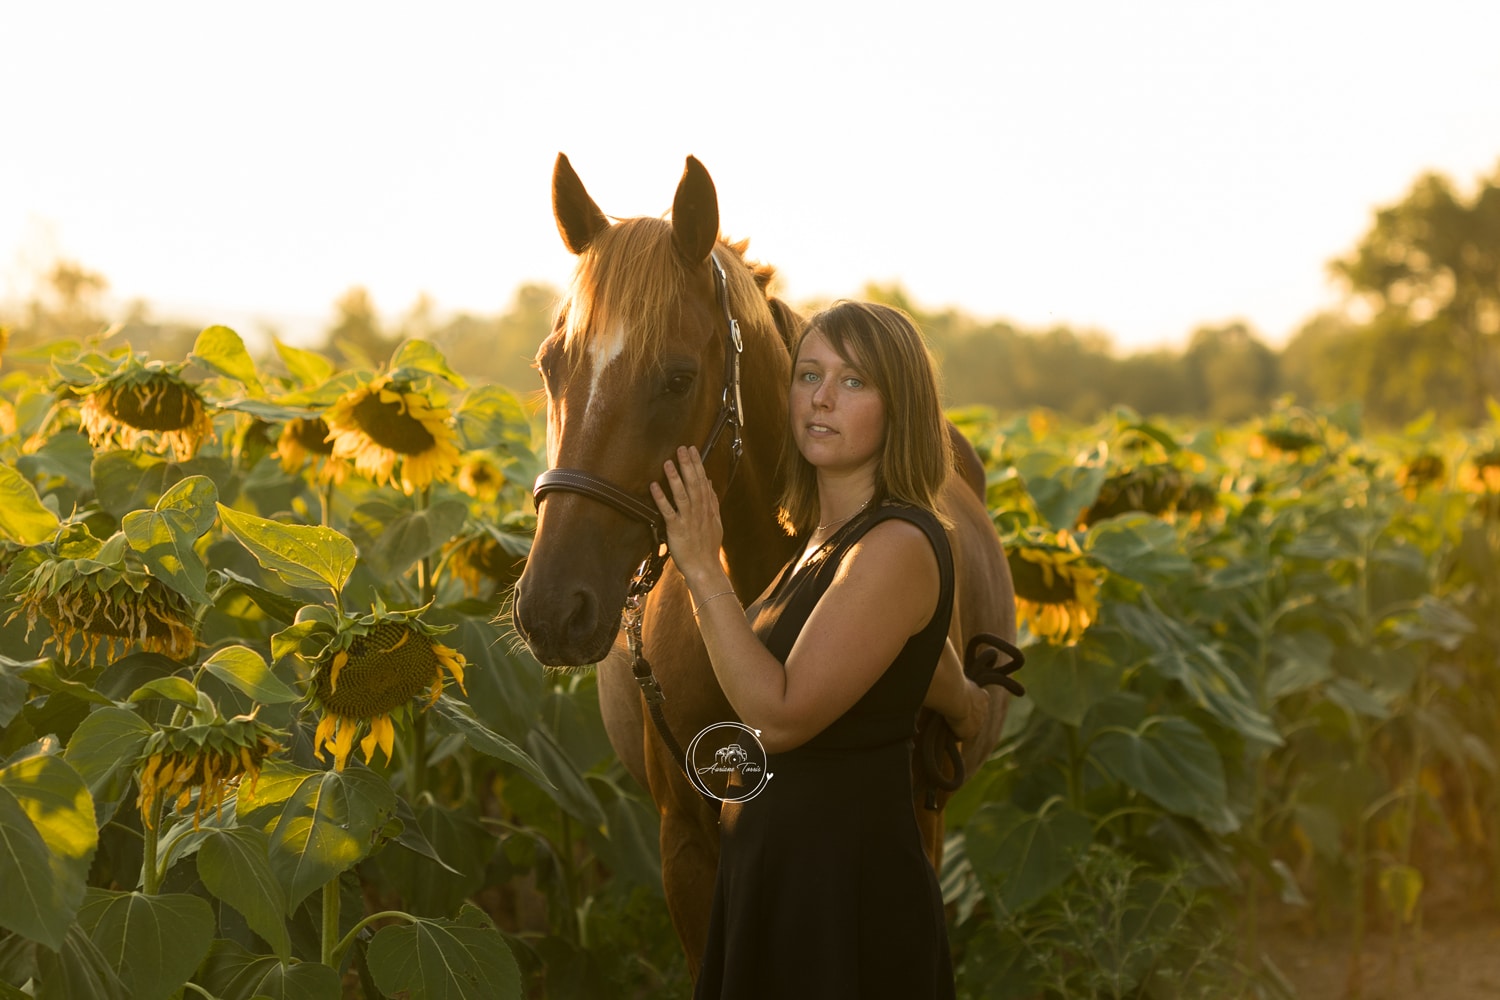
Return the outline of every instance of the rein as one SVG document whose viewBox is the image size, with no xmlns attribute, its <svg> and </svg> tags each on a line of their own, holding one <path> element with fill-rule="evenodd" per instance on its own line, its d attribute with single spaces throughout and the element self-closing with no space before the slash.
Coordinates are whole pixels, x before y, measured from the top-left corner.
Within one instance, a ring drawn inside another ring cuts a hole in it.
<svg viewBox="0 0 1500 1000">
<path fill-rule="evenodd" d="M 534 482 L 533 495 L 537 508 L 547 494 L 557 491 L 578 493 L 602 503 L 650 527 L 654 548 L 635 572 L 627 592 L 622 618 L 632 659 L 632 673 L 641 690 L 658 733 L 683 772 L 687 775 L 686 755 L 670 729 L 660 704 L 666 699 L 643 652 L 643 601 L 659 580 L 669 554 L 662 515 L 654 506 L 614 484 L 583 469 L 557 468 L 544 471 Z M 726 430 L 730 430 L 730 474 L 725 486 L 732 482 L 743 452 L 742 429 L 744 425 L 740 362 L 744 347 L 739 324 L 730 311 L 726 274 L 712 251 L 709 256 L 717 297 L 727 327 L 720 410 L 699 454 L 706 460 Z M 698 790 L 712 806 L 718 801 Z"/>
</svg>

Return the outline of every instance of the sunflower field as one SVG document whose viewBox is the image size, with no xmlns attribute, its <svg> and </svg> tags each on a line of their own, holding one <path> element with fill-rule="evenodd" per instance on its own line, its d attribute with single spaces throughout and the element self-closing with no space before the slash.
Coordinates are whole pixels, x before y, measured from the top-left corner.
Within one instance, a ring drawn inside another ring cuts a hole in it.
<svg viewBox="0 0 1500 1000">
<path fill-rule="evenodd" d="M 469 386 L 432 345 L 408 340 L 380 370 L 340 370 L 324 356 L 276 342 L 273 356 L 255 360 L 232 329 L 208 327 L 181 363 L 95 342 L 54 344 L 2 359 L 0 399 L 0 998 L 682 997 L 689 981 L 662 899 L 655 810 L 607 746 L 590 672 L 544 672 L 497 617 L 528 552 L 539 430 L 521 397 L 498 385 Z M 1011 558 L 1027 660 L 1000 747 L 950 802 L 943 878 L 962 996 L 1161 997 L 1290 995 L 1256 941 L 1267 908 L 1294 908 L 1320 928 L 1382 926 L 1420 948 L 1423 914 L 1460 886 L 1500 902 L 1500 679 L 1500 455 L 1493 428 L 1458 436 L 1420 423 L 1389 439 L 1363 434 L 1354 412 L 1312 413 L 1289 407 L 1239 427 L 1173 426 L 1122 411 L 1091 427 L 1060 427 L 1043 414 L 952 413 L 989 467 L 989 505 Z"/>
</svg>

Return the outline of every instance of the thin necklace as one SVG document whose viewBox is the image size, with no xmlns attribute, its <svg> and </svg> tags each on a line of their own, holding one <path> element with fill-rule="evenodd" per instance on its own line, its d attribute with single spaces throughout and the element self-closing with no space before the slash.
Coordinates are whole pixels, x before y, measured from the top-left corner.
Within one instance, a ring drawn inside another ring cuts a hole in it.
<svg viewBox="0 0 1500 1000">
<path fill-rule="evenodd" d="M 867 498 L 858 508 L 850 514 L 838 519 L 815 526 L 815 532 L 825 530 L 828 528 L 841 524 L 851 519 L 862 511 L 868 504 L 871 498 Z"/>
</svg>

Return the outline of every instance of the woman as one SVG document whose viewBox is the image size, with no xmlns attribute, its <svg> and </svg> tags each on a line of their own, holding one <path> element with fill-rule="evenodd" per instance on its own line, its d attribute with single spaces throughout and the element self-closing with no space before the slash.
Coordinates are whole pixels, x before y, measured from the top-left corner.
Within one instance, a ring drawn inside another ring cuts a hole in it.
<svg viewBox="0 0 1500 1000">
<path fill-rule="evenodd" d="M 720 685 L 743 722 L 760 731 L 772 780 L 753 799 L 726 803 L 721 813 L 721 853 L 708 943 L 695 996 L 722 998 L 952 997 L 954 988 L 940 893 L 913 816 L 910 759 L 917 710 L 924 703 L 945 715 L 962 739 L 977 730 L 987 697 L 966 677 L 946 636 L 952 612 L 953 569 L 937 498 L 952 461 L 933 368 L 919 331 L 900 309 L 843 301 L 809 319 L 795 353 L 789 402 L 790 428 L 783 520 L 803 543 L 769 590 L 746 611 L 741 609 L 719 559 L 722 532 L 715 495 L 695 449 L 683 449 L 664 467 L 667 490 L 652 484 L 653 497 L 665 519 L 670 550 L 690 589 L 699 625 Z"/>
</svg>

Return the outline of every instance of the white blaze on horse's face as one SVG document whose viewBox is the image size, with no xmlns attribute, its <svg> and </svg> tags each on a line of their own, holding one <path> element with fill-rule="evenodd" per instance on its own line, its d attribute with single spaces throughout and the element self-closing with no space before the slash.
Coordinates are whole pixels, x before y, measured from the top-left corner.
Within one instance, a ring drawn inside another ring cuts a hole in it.
<svg viewBox="0 0 1500 1000">
<path fill-rule="evenodd" d="M 585 426 L 602 418 L 603 408 L 592 405 L 600 397 L 599 389 L 606 370 L 617 360 L 623 351 L 626 341 L 626 332 L 623 322 L 617 322 L 607 337 L 596 339 L 590 346 L 591 373 L 589 395 L 585 404 Z"/>
<path fill-rule="evenodd" d="M 603 403 L 604 393 L 602 388 L 607 372 L 619 359 L 624 350 L 627 335 L 623 323 L 618 323 L 608 336 L 598 337 L 591 342 L 585 355 L 589 369 L 587 391 L 582 398 L 570 398 L 570 393 L 565 390 L 552 399 L 547 426 L 547 452 L 549 468 L 559 465 L 562 432 L 569 424 L 570 418 L 576 416 L 573 432 L 581 437 L 592 437 L 595 433 L 608 431 L 601 424 L 608 419 L 608 406 Z M 576 370 L 569 384 L 582 384 Z"/>
</svg>

